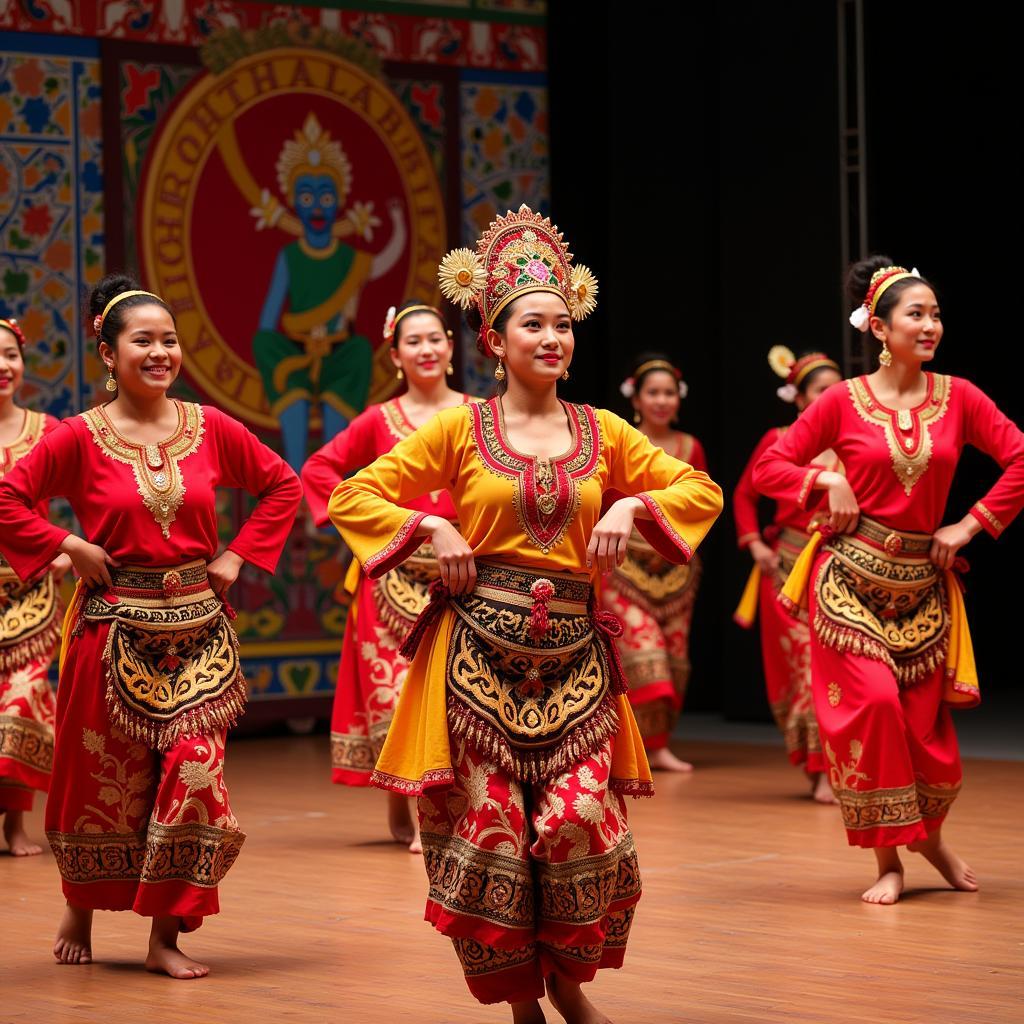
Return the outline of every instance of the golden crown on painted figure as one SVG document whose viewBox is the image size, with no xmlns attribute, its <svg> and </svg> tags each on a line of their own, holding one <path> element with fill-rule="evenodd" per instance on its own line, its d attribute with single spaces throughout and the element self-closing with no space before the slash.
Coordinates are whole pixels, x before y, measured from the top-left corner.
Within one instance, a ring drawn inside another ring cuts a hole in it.
<svg viewBox="0 0 1024 1024">
<path fill-rule="evenodd" d="M 352 165 L 339 142 L 330 138 L 330 132 L 324 130 L 313 112 L 307 115 L 302 129 L 296 131 L 294 139 L 285 142 L 276 165 L 279 187 L 288 202 L 294 204 L 294 184 L 301 174 L 321 175 L 328 174 L 334 181 L 338 191 L 338 206 L 342 205 L 352 186 Z"/>
<path fill-rule="evenodd" d="M 483 322 L 480 345 L 486 350 L 483 334 L 505 307 L 517 297 L 528 292 L 543 291 L 561 295 L 573 320 L 582 320 L 596 308 L 598 281 L 589 268 L 581 264 L 572 265 L 573 256 L 557 227 L 523 203 L 517 212 L 496 217 L 478 241 L 475 250 L 460 247 L 448 253 L 439 266 L 439 281 L 442 294 L 464 310 L 476 302 Z"/>
</svg>

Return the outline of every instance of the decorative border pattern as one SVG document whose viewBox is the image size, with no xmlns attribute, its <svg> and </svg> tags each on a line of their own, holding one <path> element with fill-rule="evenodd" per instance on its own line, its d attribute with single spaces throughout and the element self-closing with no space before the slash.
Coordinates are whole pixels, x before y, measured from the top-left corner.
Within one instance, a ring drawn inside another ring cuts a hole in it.
<svg viewBox="0 0 1024 1024">
<path fill-rule="evenodd" d="M 979 500 L 971 510 L 979 520 L 984 520 L 983 525 L 989 525 L 994 532 L 995 536 L 999 536 L 1005 528 L 1004 524 Z"/>
<path fill-rule="evenodd" d="M 198 46 L 221 29 L 251 30 L 283 25 L 298 30 L 316 27 L 357 37 L 384 60 L 529 72 L 543 71 L 547 64 L 547 43 L 542 11 L 522 10 L 522 0 L 511 11 L 507 2 L 500 8 L 433 2 L 419 11 L 420 3 L 368 2 L 346 3 L 344 10 L 327 5 L 270 3 L 251 0 L 144 0 L 97 0 L 93 3 L 52 0 L 45 3 L 9 3 L 0 8 L 0 29 L 78 37 L 93 37 Z"/>
<path fill-rule="evenodd" d="M 924 405 L 912 410 L 893 410 L 881 405 L 871 392 L 864 377 L 852 378 L 846 382 L 855 410 L 864 421 L 878 425 L 883 429 L 891 453 L 893 470 L 908 497 L 917 482 L 928 469 L 933 448 L 929 425 L 941 419 L 947 412 L 951 390 L 951 379 L 948 375 L 928 374 L 929 390 Z M 906 419 L 911 423 L 909 428 L 901 427 L 900 421 Z M 901 433 L 910 435 L 901 440 Z"/>
<path fill-rule="evenodd" d="M 179 462 L 196 452 L 202 443 L 205 431 L 203 408 L 195 403 L 183 403 L 175 399 L 178 416 L 178 427 L 168 439 L 157 444 L 142 445 L 132 442 L 120 435 L 101 406 L 80 413 L 98 447 L 106 456 L 131 468 L 135 477 L 138 493 L 166 539 L 170 537 L 170 528 L 184 499 L 185 489 Z"/>
<path fill-rule="evenodd" d="M 364 572 L 371 578 L 376 578 L 402 560 L 407 553 L 419 543 L 414 533 L 419 524 L 428 514 L 423 512 L 415 512 L 409 516 L 388 544 L 364 563 Z"/>
<path fill-rule="evenodd" d="M 477 453 L 486 468 L 496 475 L 512 481 L 514 488 L 514 505 L 517 519 L 527 538 L 545 554 L 560 543 L 577 514 L 580 504 L 579 485 L 596 471 L 602 448 L 600 428 L 594 411 L 590 406 L 562 403 L 568 417 L 572 438 L 569 452 L 550 460 L 524 456 L 512 449 L 504 434 L 500 402 L 494 399 L 470 405 L 474 441 Z"/>
</svg>

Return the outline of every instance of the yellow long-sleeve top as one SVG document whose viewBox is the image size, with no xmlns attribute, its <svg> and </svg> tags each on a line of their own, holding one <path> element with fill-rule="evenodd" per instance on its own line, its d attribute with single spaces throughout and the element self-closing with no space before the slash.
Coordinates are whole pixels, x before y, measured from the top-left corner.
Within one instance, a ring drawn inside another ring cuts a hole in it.
<svg viewBox="0 0 1024 1024">
<path fill-rule="evenodd" d="M 414 534 L 425 514 L 401 506 L 423 493 L 446 488 L 454 501 L 461 531 L 477 558 L 544 571 L 586 573 L 586 551 L 606 491 L 640 498 L 652 517 L 636 524 L 650 544 L 672 563 L 687 562 L 723 508 L 721 489 L 706 474 L 670 456 L 612 412 L 563 402 L 572 436 L 569 450 L 559 457 L 543 459 L 518 453 L 507 441 L 498 399 L 443 411 L 371 465 L 337 486 L 329 502 L 329 515 L 371 579 L 405 560 L 423 540 Z M 448 609 L 415 656 L 373 780 L 377 785 L 416 795 L 429 786 L 449 784 L 453 779 L 446 716 L 446 659 L 454 613 Z M 650 773 L 627 698 L 618 698 L 619 724 L 614 747 L 612 777 L 621 790 L 640 792 L 650 786 Z"/>
</svg>

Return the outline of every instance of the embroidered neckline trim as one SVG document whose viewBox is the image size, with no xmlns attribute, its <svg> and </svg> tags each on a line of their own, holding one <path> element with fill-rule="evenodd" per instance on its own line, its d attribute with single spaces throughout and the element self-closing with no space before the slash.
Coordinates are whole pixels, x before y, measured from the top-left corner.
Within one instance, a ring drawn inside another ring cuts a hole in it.
<svg viewBox="0 0 1024 1024">
<path fill-rule="evenodd" d="M 30 451 L 42 436 L 42 429 L 45 422 L 45 414 L 29 409 L 24 409 L 25 415 L 21 429 L 16 437 L 8 444 L 0 446 L 0 479 L 7 472 L 14 467 L 18 460 Z"/>
<path fill-rule="evenodd" d="M 930 464 L 933 447 L 929 426 L 943 417 L 947 411 L 951 389 L 950 376 L 928 373 L 928 393 L 924 401 L 912 409 L 891 409 L 877 400 L 863 376 L 846 381 L 854 408 L 864 421 L 878 425 L 883 429 L 890 451 L 893 470 L 908 497 Z"/>
<path fill-rule="evenodd" d="M 509 446 L 501 421 L 500 403 L 493 397 L 490 401 L 470 404 L 470 411 L 474 442 L 479 457 L 489 471 L 511 481 L 514 486 L 513 503 L 518 523 L 530 541 L 546 555 L 563 540 L 566 531 L 574 520 L 580 505 L 579 485 L 593 474 L 597 467 L 602 446 L 599 424 L 591 406 L 562 403 L 570 426 L 572 443 L 566 453 L 550 459 L 525 455 Z"/>
<path fill-rule="evenodd" d="M 205 430 L 204 415 L 201 407 L 193 403 L 183 403 L 174 399 L 179 424 L 169 438 L 154 444 L 141 444 L 126 438 L 118 432 L 101 406 L 81 414 L 95 442 L 104 455 L 131 468 L 136 481 L 138 492 L 159 527 L 164 538 L 170 538 L 170 528 L 184 499 L 185 488 L 179 462 L 195 452 L 201 445 Z"/>
</svg>

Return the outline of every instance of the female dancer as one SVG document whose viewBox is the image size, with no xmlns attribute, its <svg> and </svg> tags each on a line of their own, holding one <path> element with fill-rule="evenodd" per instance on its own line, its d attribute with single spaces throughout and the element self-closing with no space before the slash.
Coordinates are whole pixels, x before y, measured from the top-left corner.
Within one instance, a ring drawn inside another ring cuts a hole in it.
<svg viewBox="0 0 1024 1024">
<path fill-rule="evenodd" d="M 674 564 L 661 556 L 634 527 L 623 562 L 602 581 L 601 605 L 623 621 L 623 634 L 615 641 L 630 689 L 628 694 L 652 769 L 692 772 L 692 764 L 677 758 L 668 745 L 672 729 L 681 711 L 690 674 L 689 637 L 700 574 L 699 556 L 684 564 Z M 634 422 L 648 439 L 674 457 L 704 472 L 708 471 L 703 447 L 693 435 L 672 429 L 687 388 L 680 372 L 664 354 L 646 353 L 638 358 L 631 374 L 619 388 L 634 406 Z"/>
<path fill-rule="evenodd" d="M 744 596 L 734 618 L 745 629 L 751 628 L 760 608 L 762 657 L 769 703 L 776 722 L 783 735 L 790 762 L 802 766 L 811 779 L 813 799 L 824 804 L 835 803 L 821 747 L 811 691 L 810 637 L 805 614 L 789 615 L 776 599 L 799 553 L 807 543 L 812 514 L 788 499 L 778 501 L 772 524 L 761 534 L 758 517 L 758 493 L 753 486 L 753 469 L 765 451 L 785 434 L 787 427 L 770 429 L 757 445 L 734 492 L 733 508 L 740 549 L 747 548 L 754 563 Z M 775 345 L 769 353 L 769 365 L 786 381 L 776 392 L 784 401 L 794 404 L 801 415 L 820 395 L 842 378 L 838 365 L 822 352 L 808 352 L 797 359 L 787 347 Z M 830 471 L 842 471 L 834 452 L 828 451 L 817 456 L 811 464 Z"/>
<path fill-rule="evenodd" d="M 871 903 L 896 903 L 904 885 L 899 846 L 922 853 L 956 889 L 976 890 L 975 874 L 945 843 L 941 827 L 961 785 L 961 766 L 949 705 L 975 705 L 979 696 L 961 590 L 954 572 L 960 549 L 982 529 L 997 537 L 1024 505 L 1024 435 L 977 387 L 963 379 L 926 372 L 944 332 L 933 288 L 918 273 L 892 266 L 886 257 L 873 257 L 850 268 L 848 292 L 858 306 L 850 320 L 881 342 L 880 369 L 830 389 L 762 457 L 754 470 L 754 485 L 761 493 L 806 507 L 817 491 L 828 493 L 829 527 L 815 534 L 794 567 L 781 596 L 792 605 L 806 595 L 812 631 L 812 691 L 832 786 L 839 800 L 850 844 L 875 849 L 879 879 L 861 897 Z M 969 443 L 991 455 L 1005 469 L 997 483 L 960 521 L 939 528 L 960 449 Z M 824 450 L 833 449 L 844 464 L 846 476 L 807 464 Z"/>
<path fill-rule="evenodd" d="M 516 1022 L 544 1021 L 539 999 L 545 991 L 569 1022 L 600 1019 L 580 990 L 599 968 L 620 966 L 640 885 L 622 794 L 650 794 L 650 775 L 610 639 L 619 625 L 593 605 L 593 580 L 622 560 L 634 520 L 662 555 L 685 562 L 721 510 L 721 491 L 706 475 L 674 460 L 613 414 L 559 401 L 555 384 L 567 374 L 574 347 L 572 322 L 593 310 L 596 282 L 584 266 L 571 267 L 567 247 L 550 221 L 523 207 L 494 221 L 473 250 L 457 250 L 444 258 L 440 274 L 443 293 L 464 307 L 474 304 L 481 348 L 499 361 L 496 377 L 508 387 L 495 399 L 443 411 L 375 463 L 339 485 L 330 502 L 329 514 L 371 578 L 378 578 L 430 538 L 442 573 L 402 652 L 415 655 L 373 778 L 376 785 L 419 797 L 418 809 L 430 890 L 425 917 L 453 941 L 471 991 L 481 1002 L 510 1002 Z M 404 508 L 410 498 L 447 487 L 457 510 L 461 533 L 446 518 Z M 602 494 L 613 488 L 626 495 L 600 517 Z"/>
<path fill-rule="evenodd" d="M 48 790 L 53 757 L 54 698 L 47 676 L 60 633 L 58 583 L 70 566 L 70 560 L 62 553 L 40 574 L 23 584 L 0 554 L 0 815 L 4 816 L 4 837 L 13 856 L 41 854 L 43 848 L 29 839 L 23 826 L 24 813 L 33 807 L 33 790 Z M 17 406 L 15 396 L 23 380 L 25 336 L 15 320 L 0 319 L 0 480 L 59 422 L 53 417 Z"/>
<path fill-rule="evenodd" d="M 226 595 L 244 560 L 272 572 L 302 496 L 298 480 L 284 462 L 237 422 L 214 408 L 179 402 L 166 394 L 182 364 L 173 315 L 165 303 L 124 275 L 110 275 L 93 290 L 89 306 L 113 401 L 65 421 L 34 448 L 0 484 L 0 548 L 21 579 L 34 579 L 61 550 L 69 555 L 81 582 L 67 616 L 61 658 L 54 765 L 46 812 L 46 831 L 61 873 L 67 905 L 53 952 L 62 964 L 90 962 L 93 910 L 132 910 L 153 918 L 146 968 L 183 979 L 203 976 L 209 970 L 177 949 L 179 931 L 191 931 L 219 909 L 217 887 L 245 839 L 230 809 L 223 777 L 225 732 L 244 707 L 245 689 Z M 242 487 L 260 499 L 248 521 L 219 557 L 215 487 Z M 67 497 L 88 540 L 48 524 L 37 508 L 40 502 L 58 495 Z"/>
<path fill-rule="evenodd" d="M 428 599 L 427 587 L 438 575 L 437 562 L 428 549 L 421 548 L 416 555 L 375 581 L 358 581 L 346 626 L 333 709 L 331 736 L 333 782 L 366 787 L 388 730 L 409 663 L 397 651 Z M 317 526 L 328 524 L 327 502 L 342 477 L 373 462 L 441 410 L 462 404 L 471 399 L 447 386 L 446 376 L 452 373 L 453 342 L 439 310 L 414 300 L 388 312 L 383 333 L 399 378 L 407 382 L 406 394 L 367 409 L 304 464 L 301 475 L 307 500 Z M 389 796 L 389 824 L 392 836 L 415 853 L 421 852 L 418 833 L 406 796 L 391 792 Z M 406 507 L 452 520 L 456 515 L 448 494 L 440 489 L 408 503 Z"/>
</svg>

